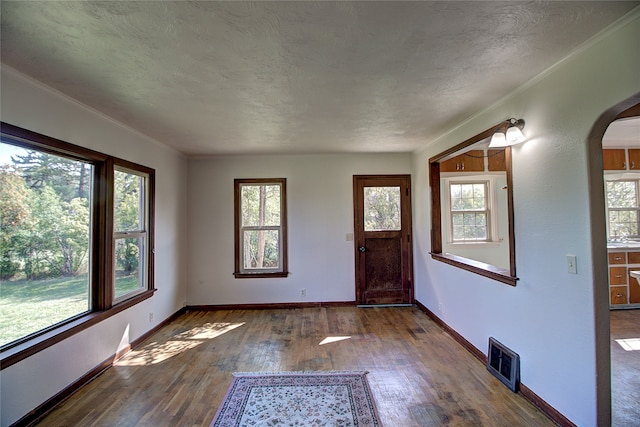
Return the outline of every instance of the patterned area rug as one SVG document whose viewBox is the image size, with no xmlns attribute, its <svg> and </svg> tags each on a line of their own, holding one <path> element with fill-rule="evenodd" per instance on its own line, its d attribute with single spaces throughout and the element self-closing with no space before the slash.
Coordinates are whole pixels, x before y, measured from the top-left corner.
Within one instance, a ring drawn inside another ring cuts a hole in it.
<svg viewBox="0 0 640 427">
<path fill-rule="evenodd" d="M 366 378 L 366 372 L 340 371 L 325 372 L 241 373 L 234 373 L 234 379 L 212 422 L 210 427 L 245 426 L 360 426 L 381 426 Z"/>
</svg>

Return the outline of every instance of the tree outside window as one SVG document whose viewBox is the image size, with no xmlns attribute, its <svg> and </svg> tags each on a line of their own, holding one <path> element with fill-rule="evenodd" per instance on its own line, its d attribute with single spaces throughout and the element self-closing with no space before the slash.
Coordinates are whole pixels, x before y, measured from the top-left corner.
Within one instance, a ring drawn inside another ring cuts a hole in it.
<svg viewBox="0 0 640 427">
<path fill-rule="evenodd" d="M 607 231 L 609 240 L 633 238 L 639 238 L 639 232 L 640 208 L 638 200 L 638 186 L 639 180 L 608 180 L 606 184 L 607 214 L 608 218 Z"/>
<path fill-rule="evenodd" d="M 235 241 L 236 250 L 235 277 L 242 277 L 287 276 L 286 243 L 286 179 L 236 179 L 235 184 L 235 228 L 236 232 Z"/>
</svg>

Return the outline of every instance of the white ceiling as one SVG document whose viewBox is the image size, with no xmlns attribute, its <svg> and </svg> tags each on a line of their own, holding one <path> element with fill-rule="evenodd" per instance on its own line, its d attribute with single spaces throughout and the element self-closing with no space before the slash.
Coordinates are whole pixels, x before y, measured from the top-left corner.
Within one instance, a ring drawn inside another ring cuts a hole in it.
<svg viewBox="0 0 640 427">
<path fill-rule="evenodd" d="M 159 141 L 169 144 L 186 154 L 372 152 L 413 151 L 494 102 L 566 56 L 571 51 L 639 4 L 631 1 L 473 2 L 267 2 L 107 1 L 103 2 L 1 1 L 1 62 Z"/>
<path fill-rule="evenodd" d="M 610 124 L 603 137 L 602 143 L 604 147 L 640 147 L 640 118 L 636 117 L 631 117 L 617 120 Z"/>
</svg>

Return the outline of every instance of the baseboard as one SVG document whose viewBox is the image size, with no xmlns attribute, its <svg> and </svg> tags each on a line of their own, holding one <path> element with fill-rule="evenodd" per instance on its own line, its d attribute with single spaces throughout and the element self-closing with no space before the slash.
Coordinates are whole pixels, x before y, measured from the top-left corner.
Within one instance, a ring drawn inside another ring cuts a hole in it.
<svg viewBox="0 0 640 427">
<path fill-rule="evenodd" d="M 35 425 L 50 412 L 70 397 L 76 392 L 113 366 L 114 363 L 130 351 L 138 347 L 148 338 L 154 334 L 167 324 L 171 322 L 180 315 L 185 312 L 185 308 L 182 308 L 135 340 L 126 347 L 117 352 L 95 367 L 73 383 L 43 403 L 11 425 L 10 427 L 25 427 Z"/>
<path fill-rule="evenodd" d="M 202 311 L 225 310 L 247 310 L 270 309 L 284 309 L 307 308 L 332 307 L 341 307 L 356 306 L 356 301 L 339 301 L 337 302 L 305 302 L 287 303 L 241 304 L 202 305 L 187 306 L 185 310 L 192 311 Z"/>
<path fill-rule="evenodd" d="M 453 338 L 457 342 L 486 366 L 487 360 L 487 355 L 477 348 L 456 331 L 448 325 L 434 313 L 421 303 L 415 299 L 416 307 L 422 311 L 432 320 Z M 575 427 L 577 426 L 573 423 L 562 414 L 528 388 L 524 384 L 520 383 L 520 393 L 524 398 L 535 406 L 555 423 L 562 427 Z"/>
</svg>

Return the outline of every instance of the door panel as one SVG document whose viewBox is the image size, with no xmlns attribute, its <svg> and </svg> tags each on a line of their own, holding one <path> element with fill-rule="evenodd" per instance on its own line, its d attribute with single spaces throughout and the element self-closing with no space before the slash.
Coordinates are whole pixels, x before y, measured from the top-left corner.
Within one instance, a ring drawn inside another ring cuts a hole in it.
<svg viewBox="0 0 640 427">
<path fill-rule="evenodd" d="M 408 175 L 392 175 L 390 176 L 354 176 L 354 233 L 356 272 L 356 299 L 358 304 L 408 304 L 413 302 L 412 273 L 410 178 Z"/>
</svg>

